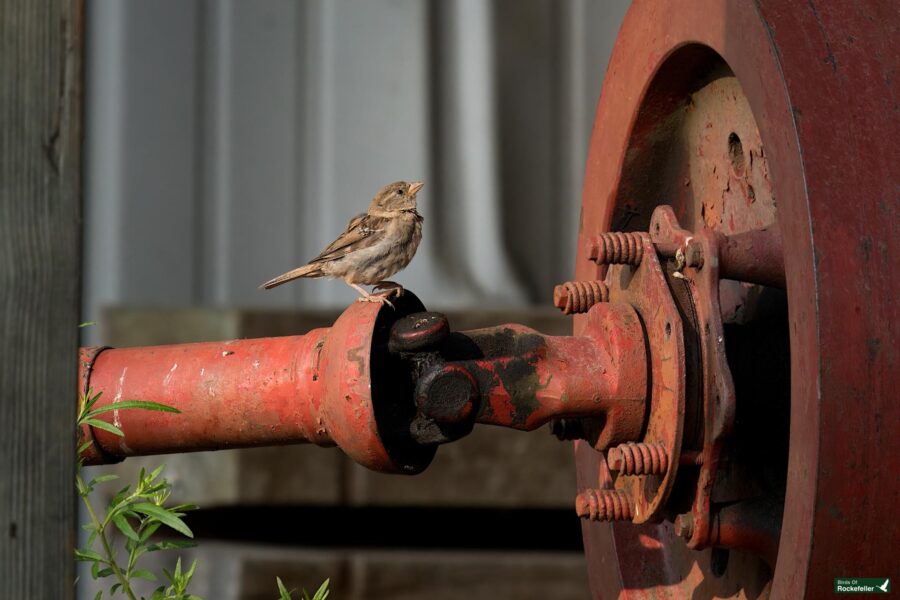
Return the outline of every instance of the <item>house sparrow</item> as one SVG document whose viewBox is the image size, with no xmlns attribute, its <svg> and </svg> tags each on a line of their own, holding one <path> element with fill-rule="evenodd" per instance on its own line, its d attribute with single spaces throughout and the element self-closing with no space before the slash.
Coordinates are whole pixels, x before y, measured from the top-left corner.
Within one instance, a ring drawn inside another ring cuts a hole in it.
<svg viewBox="0 0 900 600">
<path fill-rule="evenodd" d="M 316 257 L 307 264 L 267 281 L 260 288 L 270 289 L 294 279 L 305 277 L 314 278 L 323 277 L 340 278 L 363 295 L 358 301 L 385 303 L 393 307 L 387 298 L 393 293 L 402 294 L 403 286 L 385 279 L 406 267 L 412 259 L 421 240 L 423 218 L 416 210 L 416 195 L 423 186 L 423 182 L 411 182 L 399 181 L 383 187 L 370 203 L 367 213 L 361 214 L 351 219 L 345 231 Z M 357 284 L 374 285 L 375 294 L 371 294 Z"/>
</svg>

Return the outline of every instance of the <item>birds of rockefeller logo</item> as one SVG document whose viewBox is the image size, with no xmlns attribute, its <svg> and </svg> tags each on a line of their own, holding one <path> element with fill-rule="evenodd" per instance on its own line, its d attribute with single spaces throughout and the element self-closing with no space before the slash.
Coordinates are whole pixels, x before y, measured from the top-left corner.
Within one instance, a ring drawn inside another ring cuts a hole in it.
<svg viewBox="0 0 900 600">
<path fill-rule="evenodd" d="M 890 578 L 835 578 L 834 583 L 834 592 L 850 594 L 858 593 L 875 594 L 886 594 L 891 592 Z"/>
</svg>

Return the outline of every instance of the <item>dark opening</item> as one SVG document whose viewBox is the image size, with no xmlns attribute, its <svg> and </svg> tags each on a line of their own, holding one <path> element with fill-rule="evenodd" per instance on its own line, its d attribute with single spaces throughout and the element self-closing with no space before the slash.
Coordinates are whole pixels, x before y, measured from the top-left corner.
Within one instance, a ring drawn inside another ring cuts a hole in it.
<svg viewBox="0 0 900 600">
<path fill-rule="evenodd" d="M 745 157 L 743 147 L 740 138 L 736 133 L 732 132 L 728 138 L 728 150 L 733 169 L 738 174 L 743 173 L 745 166 Z"/>
</svg>

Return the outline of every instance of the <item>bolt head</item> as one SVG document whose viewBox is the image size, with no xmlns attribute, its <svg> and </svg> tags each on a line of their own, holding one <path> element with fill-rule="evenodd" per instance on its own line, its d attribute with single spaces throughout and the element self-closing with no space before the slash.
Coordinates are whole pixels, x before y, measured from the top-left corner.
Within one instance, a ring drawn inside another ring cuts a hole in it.
<svg viewBox="0 0 900 600">
<path fill-rule="evenodd" d="M 610 448 L 607 452 L 607 465 L 610 471 L 618 471 L 622 470 L 624 460 L 621 451 L 617 448 Z"/>
<path fill-rule="evenodd" d="M 684 251 L 685 265 L 691 267 L 700 269 L 703 264 L 703 253 L 701 244 L 696 240 L 691 240 L 686 246 Z"/>
<path fill-rule="evenodd" d="M 396 352 L 413 352 L 426 350 L 437 346 L 449 336 L 450 329 L 447 317 L 441 313 L 433 312 L 421 312 L 411 314 L 398 320 L 391 328 L 389 344 L 389 350 Z"/>
<path fill-rule="evenodd" d="M 567 305 L 569 296 L 569 292 L 567 288 L 564 284 L 555 286 L 554 291 L 553 298 L 554 306 L 564 311 Z"/>
<path fill-rule="evenodd" d="M 425 416 L 439 423 L 452 424 L 461 422 L 467 419 L 473 412 L 479 399 L 478 385 L 472 375 L 461 365 L 446 365 L 436 372 L 425 377 L 422 381 L 422 386 L 417 394 L 417 402 Z"/>
</svg>

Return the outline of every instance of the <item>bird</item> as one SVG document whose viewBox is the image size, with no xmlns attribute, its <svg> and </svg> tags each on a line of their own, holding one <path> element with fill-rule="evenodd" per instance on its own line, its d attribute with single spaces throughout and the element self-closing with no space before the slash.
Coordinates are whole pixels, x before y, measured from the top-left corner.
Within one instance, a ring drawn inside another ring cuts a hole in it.
<svg viewBox="0 0 900 600">
<path fill-rule="evenodd" d="M 262 284 L 260 289 L 270 289 L 299 278 L 339 278 L 362 295 L 357 302 L 376 302 L 394 307 L 389 298 L 393 293 L 400 297 L 404 287 L 387 279 L 407 266 L 414 256 L 422 237 L 422 225 L 424 218 L 418 213 L 416 195 L 425 183 L 418 181 L 397 181 L 383 187 L 371 201 L 366 212 L 352 218 L 344 231 L 316 257 L 304 265 L 276 277 Z M 359 285 L 375 285 L 371 294 Z"/>
</svg>

